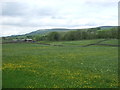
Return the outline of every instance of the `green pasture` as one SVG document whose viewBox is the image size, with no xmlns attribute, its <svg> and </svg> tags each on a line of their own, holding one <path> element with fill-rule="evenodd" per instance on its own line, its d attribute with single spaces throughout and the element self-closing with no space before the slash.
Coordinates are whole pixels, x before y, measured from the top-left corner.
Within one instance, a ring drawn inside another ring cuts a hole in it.
<svg viewBox="0 0 120 90">
<path fill-rule="evenodd" d="M 53 45 L 62 45 L 69 46 L 67 45 L 74 46 L 81 46 L 93 43 L 97 43 L 96 42 L 104 40 L 105 39 L 94 39 L 92 40 L 86 40 L 72 41 L 39 41 L 39 43 L 43 43 Z"/>
<path fill-rule="evenodd" d="M 103 42 L 100 43 L 102 44 L 107 44 L 118 45 L 118 40 L 116 39 L 110 39 L 112 40 L 107 40 Z"/>
<path fill-rule="evenodd" d="M 49 44 L 52 45 L 60 45 L 69 46 L 67 45 L 72 46 L 85 46 L 83 45 L 98 43 L 96 42 L 103 41 L 99 43 L 102 44 L 107 44 L 118 45 L 118 40 L 116 39 L 107 39 L 109 40 L 103 39 L 94 39 L 92 40 L 86 40 L 72 41 L 39 41 L 39 43 Z M 105 40 L 105 41 L 104 42 L 104 40 Z"/>
<path fill-rule="evenodd" d="M 54 46 L 50 45 L 50 46 L 38 44 L 30 43 L 12 43 L 10 44 L 3 44 L 2 69 L 3 73 L 2 77 L 3 79 L 2 84 L 3 88 L 117 88 L 118 86 L 118 47 L 100 46 L 79 47 L 64 47 Z M 85 40 L 80 41 L 75 41 L 47 42 L 50 43 L 54 44 L 75 45 L 79 45 L 79 44 L 83 45 L 91 43 L 91 41 L 87 40 Z M 99 40 L 93 40 L 92 43 L 97 41 Z"/>
</svg>

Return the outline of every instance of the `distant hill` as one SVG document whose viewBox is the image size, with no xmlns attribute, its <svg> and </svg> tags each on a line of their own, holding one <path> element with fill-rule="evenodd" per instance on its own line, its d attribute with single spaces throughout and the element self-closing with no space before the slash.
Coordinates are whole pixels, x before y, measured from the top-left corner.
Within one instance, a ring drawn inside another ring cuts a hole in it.
<svg viewBox="0 0 120 90">
<path fill-rule="evenodd" d="M 24 35 L 33 35 L 40 34 L 44 34 L 55 31 L 61 32 L 62 31 L 69 31 L 80 30 L 84 30 L 82 29 L 71 29 L 59 28 L 56 28 L 52 29 L 43 29 L 45 30 L 41 29 L 36 31 L 34 31 L 30 33 Z M 101 30 L 105 30 L 117 27 L 118 26 L 101 26 L 99 27 Z M 96 28 L 98 28 L 97 26 Z M 90 29 L 89 27 L 88 29 Z"/>
<path fill-rule="evenodd" d="M 117 26 L 102 26 L 99 28 L 104 29 L 108 29 L 117 28 Z"/>
<path fill-rule="evenodd" d="M 50 32 L 55 32 L 53 31 L 58 32 L 63 32 L 70 31 L 83 30 L 87 30 L 85 29 L 73 29 L 59 28 L 56 28 L 52 29 L 40 29 L 26 34 L 22 35 L 13 35 L 9 37 L 23 37 L 23 38 L 27 36 L 41 35 L 44 35 Z M 99 28 L 99 30 L 108 30 L 113 28 L 117 28 L 117 26 L 99 26 L 101 27 L 96 27 L 91 29 L 98 30 L 97 28 Z M 92 28 L 87 28 L 90 29 Z"/>
<path fill-rule="evenodd" d="M 36 31 L 34 31 L 30 33 L 24 34 L 27 35 L 31 35 L 44 34 L 51 32 L 57 31 L 61 32 L 62 31 L 70 31 L 71 29 L 58 28 L 53 28 L 55 29 L 40 29 Z"/>
</svg>

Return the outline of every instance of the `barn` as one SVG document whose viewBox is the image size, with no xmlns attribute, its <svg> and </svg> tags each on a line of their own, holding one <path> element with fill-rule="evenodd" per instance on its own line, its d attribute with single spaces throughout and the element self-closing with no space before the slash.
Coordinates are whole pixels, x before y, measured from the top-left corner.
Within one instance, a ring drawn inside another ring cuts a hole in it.
<svg viewBox="0 0 120 90">
<path fill-rule="evenodd" d="M 25 39 L 26 42 L 32 42 L 34 40 L 30 39 Z"/>
</svg>

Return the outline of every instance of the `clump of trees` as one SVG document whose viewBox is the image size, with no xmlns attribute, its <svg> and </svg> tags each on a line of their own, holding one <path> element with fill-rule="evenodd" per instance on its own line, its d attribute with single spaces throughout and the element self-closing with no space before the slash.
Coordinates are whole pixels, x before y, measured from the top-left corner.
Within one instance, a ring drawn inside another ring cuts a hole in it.
<svg viewBox="0 0 120 90">
<path fill-rule="evenodd" d="M 119 32 L 120 30 L 118 28 L 114 28 L 107 30 L 100 30 L 100 28 L 95 29 L 93 28 L 89 29 L 83 30 L 72 31 L 64 32 L 51 32 L 46 35 L 42 36 L 36 36 L 36 40 L 38 41 L 41 40 L 56 41 L 65 41 L 78 40 L 82 40 L 97 39 L 118 39 L 119 37 Z"/>
<path fill-rule="evenodd" d="M 47 40 L 52 41 L 57 41 L 61 40 L 61 34 L 57 32 L 52 32 L 47 35 Z"/>
</svg>

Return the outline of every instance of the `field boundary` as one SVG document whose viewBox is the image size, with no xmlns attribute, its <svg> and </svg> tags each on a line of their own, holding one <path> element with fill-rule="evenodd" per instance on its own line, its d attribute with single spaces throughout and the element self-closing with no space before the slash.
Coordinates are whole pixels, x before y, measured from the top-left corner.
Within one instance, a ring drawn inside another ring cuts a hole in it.
<svg viewBox="0 0 120 90">
<path fill-rule="evenodd" d="M 120 47 L 120 45 L 107 44 L 87 44 L 89 45 L 85 45 L 82 47 L 86 47 L 94 45 L 107 46 Z"/>
<path fill-rule="evenodd" d="M 86 47 L 95 45 L 106 46 L 119 47 L 120 47 L 120 45 L 108 44 L 101 44 L 101 42 L 108 41 L 110 39 L 107 39 L 99 41 L 98 42 L 85 45 L 66 45 L 58 44 L 60 45 L 56 44 L 58 45 L 54 44 L 54 45 L 48 43 L 44 43 L 32 42 L 16 42 L 12 41 L 10 42 L 6 42 L 0 43 L 0 44 L 4 44 L 15 43 L 26 43 L 37 44 L 44 45 L 53 46 L 66 47 Z"/>
<path fill-rule="evenodd" d="M 54 45 L 43 43 L 38 43 L 36 44 L 48 45 L 55 46 L 68 47 L 86 47 L 94 45 L 106 46 L 119 47 L 120 47 L 120 45 L 107 44 L 99 44 L 102 42 L 110 40 L 108 39 L 104 39 L 106 40 L 102 40 L 95 43 L 84 45 L 78 46 L 77 44 L 76 46 L 70 45 Z"/>
</svg>

